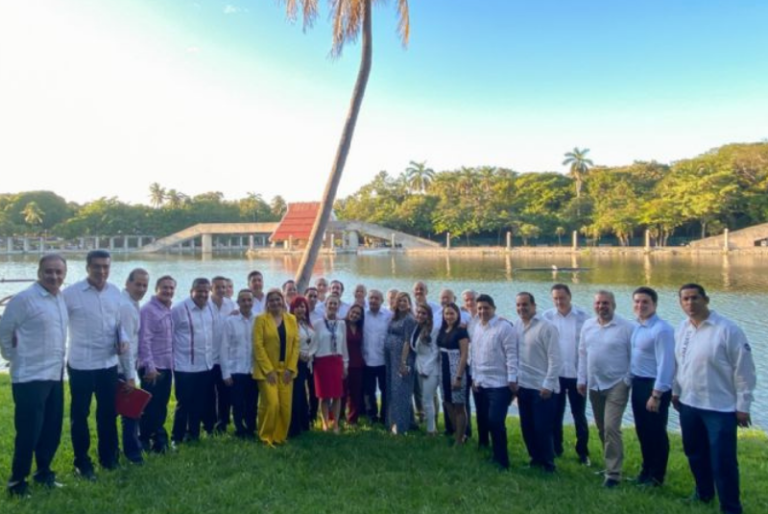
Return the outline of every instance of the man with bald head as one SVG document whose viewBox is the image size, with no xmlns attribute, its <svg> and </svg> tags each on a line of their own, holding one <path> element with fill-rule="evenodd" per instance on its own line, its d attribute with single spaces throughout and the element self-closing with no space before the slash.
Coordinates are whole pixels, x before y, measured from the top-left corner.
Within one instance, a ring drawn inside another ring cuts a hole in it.
<svg viewBox="0 0 768 514">
<path fill-rule="evenodd" d="M 368 294 L 368 308 L 365 313 L 365 322 L 363 326 L 364 335 L 363 340 L 363 355 L 365 363 L 363 378 L 364 388 L 364 402 L 366 414 L 372 422 L 384 423 L 384 414 L 387 408 L 386 381 L 386 373 L 384 345 L 390 320 L 392 316 L 391 312 L 383 308 L 384 298 L 382 292 L 372 288 Z M 377 385 L 381 395 L 381 409 L 379 410 L 376 395 Z"/>
<path fill-rule="evenodd" d="M 621 429 L 622 418 L 629 399 L 630 369 L 633 326 L 631 322 L 615 314 L 616 304 L 613 293 L 601 289 L 594 296 L 594 310 L 596 317 L 588 319 L 583 326 L 580 335 L 577 389 L 584 397 L 588 392 L 600 438 L 604 447 L 604 457 L 606 469 L 604 487 L 613 488 L 620 484 L 623 460 L 623 445 Z"/>
</svg>

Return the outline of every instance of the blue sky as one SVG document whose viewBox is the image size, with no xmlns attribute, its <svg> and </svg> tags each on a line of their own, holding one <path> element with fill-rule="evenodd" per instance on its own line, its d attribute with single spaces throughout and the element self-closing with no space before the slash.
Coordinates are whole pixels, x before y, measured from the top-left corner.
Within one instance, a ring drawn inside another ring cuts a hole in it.
<svg viewBox="0 0 768 514">
<path fill-rule="evenodd" d="M 326 2 L 315 26 L 307 31 L 286 21 L 283 8 L 273 0 L 188 1 L 182 0 L 40 0 L 0 3 L 0 192 L 50 188 L 77 202 L 112 195 L 131 202 L 145 202 L 152 181 L 192 194 L 219 190 L 232 199 L 252 191 L 293 200 L 314 200 L 320 196 L 332 161 L 359 62 L 359 45 L 348 45 L 340 59 L 329 59 L 330 37 Z M 590 148 L 595 163 L 618 166 L 638 159 L 668 162 L 695 155 L 725 143 L 766 140 L 768 132 L 767 2 L 723 1 L 494 0 L 411 0 L 411 41 L 406 50 L 397 41 L 395 0 L 379 4 L 374 11 L 374 65 L 339 195 L 350 194 L 383 169 L 397 175 L 414 159 L 439 170 L 475 165 L 498 165 L 522 171 L 563 171 L 562 154 L 575 146 Z"/>
</svg>

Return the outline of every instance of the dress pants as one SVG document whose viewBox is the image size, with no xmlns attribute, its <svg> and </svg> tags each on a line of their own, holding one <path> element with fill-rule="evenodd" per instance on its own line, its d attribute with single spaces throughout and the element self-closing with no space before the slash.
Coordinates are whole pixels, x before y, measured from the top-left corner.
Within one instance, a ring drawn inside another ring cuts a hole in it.
<svg viewBox="0 0 768 514">
<path fill-rule="evenodd" d="M 293 389 L 293 380 L 286 384 L 282 380 L 285 364 L 280 362 L 275 371 L 277 379 L 277 384 L 269 384 L 266 379 L 258 380 L 259 394 L 258 421 L 258 433 L 261 440 L 268 444 L 279 444 L 285 442 L 290 427 Z"/>
<path fill-rule="evenodd" d="M 130 462 L 138 462 L 142 461 L 142 445 L 139 436 L 139 420 L 121 416 L 123 453 Z M 125 376 L 119 373 L 118 377 L 119 381 L 125 381 Z"/>
<path fill-rule="evenodd" d="M 604 449 L 604 458 L 606 470 L 606 479 L 621 480 L 623 457 L 623 446 L 621 426 L 623 414 L 628 403 L 629 387 L 621 381 L 610 388 L 603 390 L 590 390 L 589 394 L 595 420 Z"/>
<path fill-rule="evenodd" d="M 230 421 L 231 411 L 231 401 L 230 396 L 231 388 L 224 383 L 220 365 L 216 363 L 211 370 L 212 377 L 212 381 L 206 401 L 206 408 L 203 420 L 204 429 L 209 433 L 218 432 L 225 432 Z"/>
<path fill-rule="evenodd" d="M 540 466 L 549 471 L 555 471 L 554 456 L 553 430 L 556 411 L 556 398 L 553 394 L 547 399 L 543 399 L 540 394 L 540 390 L 520 387 L 518 391 L 518 401 L 519 415 L 522 434 L 530 457 L 532 466 Z"/>
<path fill-rule="evenodd" d="M 564 451 L 563 444 L 563 425 L 566 406 L 566 402 L 570 404 L 570 411 L 574 422 L 574 426 L 576 434 L 576 453 L 582 459 L 586 459 L 589 455 L 588 443 L 589 437 L 589 428 L 586 416 L 586 405 L 587 399 L 578 392 L 577 387 L 577 379 L 573 378 L 559 377 L 560 387 L 560 392 L 556 396 L 556 414 L 554 428 L 554 447 L 556 455 L 562 455 Z"/>
<path fill-rule="evenodd" d="M 669 452 L 669 440 L 667 430 L 668 416 L 671 399 L 671 390 L 662 394 L 658 412 L 651 412 L 647 410 L 646 405 L 652 393 L 655 379 L 636 377 L 632 381 L 631 401 L 636 431 L 642 454 L 642 466 L 640 474 L 640 478 L 644 480 L 651 480 L 659 484 L 663 484 L 667 467 Z"/>
<path fill-rule="evenodd" d="M 157 369 L 158 375 L 154 382 L 145 381 L 145 370 L 140 368 L 139 373 L 142 388 L 151 394 L 152 396 L 141 417 L 139 435 L 143 448 L 147 451 L 151 450 L 160 453 L 165 452 L 168 447 L 168 436 L 165 426 L 167 417 L 168 403 L 170 398 L 173 380 L 173 372 L 168 369 Z"/>
<path fill-rule="evenodd" d="M 79 370 L 68 368 L 71 397 L 70 417 L 71 431 L 75 467 L 81 470 L 88 470 L 94 468 L 88 452 L 90 448 L 90 433 L 88 422 L 92 397 L 95 396 L 97 405 L 96 416 L 99 461 L 103 467 L 111 469 L 117 465 L 119 453 L 116 419 L 115 399 L 118 383 L 117 365 L 109 368 L 93 370 Z"/>
<path fill-rule="evenodd" d="M 293 437 L 299 435 L 303 432 L 310 430 L 310 401 L 309 399 L 310 391 L 308 387 L 308 380 L 310 376 L 309 367 L 307 363 L 300 360 L 297 366 L 297 373 L 293 384 L 291 421 L 289 431 L 289 437 Z"/>
<path fill-rule="evenodd" d="M 740 499 L 739 474 L 737 458 L 737 420 L 734 412 L 719 412 L 701 409 L 681 404 L 680 417 L 684 451 L 688 459 L 689 465 L 695 480 L 698 497 L 705 501 L 713 498 L 716 490 L 719 498 L 721 511 L 730 514 L 739 514 L 743 511 Z"/>
<path fill-rule="evenodd" d="M 209 398 L 209 394 L 212 388 L 212 375 L 211 370 L 195 372 L 186 372 L 174 371 L 175 391 L 177 401 L 172 430 L 172 440 L 177 444 L 186 441 L 194 441 L 199 439 L 201 422 L 206 408 L 205 400 Z"/>
<path fill-rule="evenodd" d="M 233 383 L 229 395 L 231 402 L 233 417 L 233 422 L 235 429 L 235 435 L 239 437 L 254 437 L 256 428 L 256 407 L 258 399 L 258 388 L 256 383 L 251 374 L 240 374 L 236 373 L 231 375 Z"/>
<path fill-rule="evenodd" d="M 476 396 L 476 408 L 478 419 L 483 418 L 492 442 L 493 461 L 506 470 L 509 466 L 509 459 L 507 445 L 507 432 L 505 423 L 509 406 L 512 400 L 512 392 L 508 386 L 496 388 L 489 388 L 479 387 Z"/>
<path fill-rule="evenodd" d="M 19 482 L 26 479 L 31 470 L 32 460 L 34 455 L 37 468 L 36 477 L 43 478 L 51 473 L 50 467 L 60 442 L 62 429 L 64 404 L 63 381 L 35 381 L 12 384 L 12 393 L 15 405 L 14 422 L 16 433 L 12 467 L 12 474 L 9 482 Z"/>
<path fill-rule="evenodd" d="M 386 380 L 386 366 L 365 366 L 363 373 L 364 389 L 364 396 L 365 412 L 368 418 L 373 422 L 383 422 L 387 407 Z M 377 386 L 381 396 L 381 407 L 379 410 L 376 394 Z"/>
<path fill-rule="evenodd" d="M 423 398 L 427 401 L 423 404 L 424 410 L 424 414 L 427 428 L 427 432 L 432 433 L 437 431 L 436 423 L 437 417 L 436 403 L 434 400 L 438 386 L 440 375 L 438 370 L 438 372 L 428 376 L 418 375 L 418 381 L 423 394 Z"/>
<path fill-rule="evenodd" d="M 346 379 L 344 381 L 344 394 L 346 402 L 346 421 L 350 424 L 356 424 L 360 415 L 363 411 L 364 407 L 363 398 L 363 367 L 357 368 L 349 367 Z"/>
</svg>

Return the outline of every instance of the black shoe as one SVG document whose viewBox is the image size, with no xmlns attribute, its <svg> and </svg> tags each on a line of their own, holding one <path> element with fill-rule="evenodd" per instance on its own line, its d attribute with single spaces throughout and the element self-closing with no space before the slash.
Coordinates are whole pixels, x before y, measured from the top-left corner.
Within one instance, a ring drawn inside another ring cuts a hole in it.
<svg viewBox="0 0 768 514">
<path fill-rule="evenodd" d="M 684 500 L 688 503 L 702 503 L 709 504 L 714 500 L 713 496 L 701 496 L 696 489 L 689 497 Z"/>
<path fill-rule="evenodd" d="M 102 469 L 104 469 L 108 471 L 113 471 L 119 468 L 119 463 L 117 460 L 113 460 L 115 461 L 103 462 L 101 464 Z"/>
<path fill-rule="evenodd" d="M 145 463 L 144 462 L 143 458 L 140 456 L 136 457 L 127 457 L 128 461 L 133 465 L 137 466 L 141 466 Z"/>
<path fill-rule="evenodd" d="M 34 475 L 33 478 L 36 483 L 44 487 L 51 489 L 60 488 L 64 485 L 56 481 L 56 477 L 55 473 L 51 471 L 45 472 L 39 472 Z"/>
<path fill-rule="evenodd" d="M 89 466 L 90 467 L 83 467 L 81 468 L 75 467 L 75 475 L 85 480 L 93 482 L 97 481 L 97 476 L 95 473 L 93 468 Z"/>
<path fill-rule="evenodd" d="M 21 499 L 30 497 L 28 483 L 24 480 L 14 482 L 8 484 L 7 489 L 9 496 L 14 497 Z"/>
<path fill-rule="evenodd" d="M 603 482 L 603 487 L 611 489 L 614 488 L 618 487 L 620 485 L 620 481 L 614 479 L 608 478 Z"/>
</svg>

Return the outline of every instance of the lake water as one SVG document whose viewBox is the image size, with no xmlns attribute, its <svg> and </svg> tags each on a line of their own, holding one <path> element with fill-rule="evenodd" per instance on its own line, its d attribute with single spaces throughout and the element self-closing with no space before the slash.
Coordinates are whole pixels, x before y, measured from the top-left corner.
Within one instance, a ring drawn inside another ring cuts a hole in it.
<svg viewBox="0 0 768 514">
<path fill-rule="evenodd" d="M 370 256 L 342 255 L 322 258 L 315 267 L 315 275 L 342 280 L 348 290 L 344 298 L 349 300 L 355 284 L 362 283 L 369 288 L 410 290 L 415 280 L 424 280 L 430 288 L 430 299 L 437 301 L 440 289 L 448 287 L 458 294 L 463 290 L 471 288 L 495 297 L 498 315 L 515 318 L 514 300 L 516 292 L 527 291 L 536 295 L 540 309 L 550 308 L 549 289 L 553 282 L 567 282 L 573 293 L 574 303 L 590 311 L 594 290 L 601 289 L 613 290 L 617 299 L 617 313 L 631 318 L 631 293 L 638 285 L 650 285 L 660 293 L 659 314 L 676 326 L 684 317 L 677 302 L 677 288 L 685 282 L 698 282 L 706 288 L 711 299 L 710 307 L 738 322 L 749 338 L 758 370 L 758 387 L 752 413 L 755 424 L 768 430 L 768 344 L 768 308 L 768 259 L 760 256 L 686 256 L 652 255 L 648 257 L 626 256 L 586 256 L 575 258 L 568 256 L 426 256 L 394 254 Z M 300 258 L 291 256 L 251 259 L 236 255 L 224 255 L 212 257 L 167 255 L 115 255 L 110 279 L 120 286 L 130 270 L 136 267 L 147 268 L 152 278 L 171 273 L 178 281 L 177 299 L 184 297 L 193 279 L 198 276 L 211 277 L 218 274 L 233 278 L 236 288 L 245 287 L 247 274 L 256 269 L 264 272 L 266 287 L 276 287 L 295 274 Z M 36 257 L 7 256 L 0 259 L 0 278 L 35 278 Z M 68 284 L 85 277 L 84 256 L 70 256 Z M 522 271 L 518 268 L 551 267 L 583 267 L 592 269 L 576 272 Z M 0 283 L 0 298 L 21 290 L 26 284 Z M 676 424 L 677 416 L 672 415 L 671 422 Z"/>
</svg>

